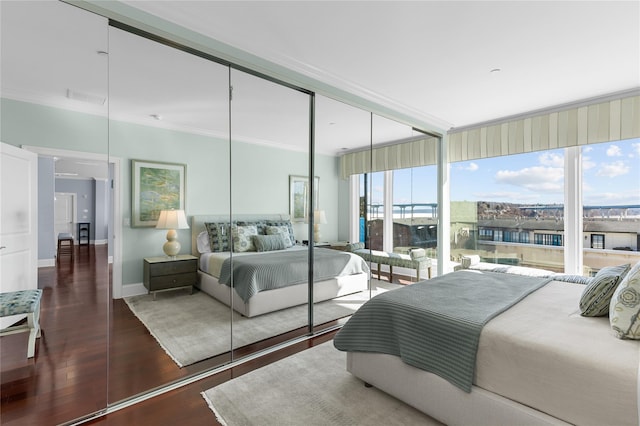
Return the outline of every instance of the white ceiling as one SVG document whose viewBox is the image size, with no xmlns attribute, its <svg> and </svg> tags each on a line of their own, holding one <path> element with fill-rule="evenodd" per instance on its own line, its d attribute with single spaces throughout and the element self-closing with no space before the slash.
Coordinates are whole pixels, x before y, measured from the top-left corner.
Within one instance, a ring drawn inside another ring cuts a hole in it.
<svg viewBox="0 0 640 426">
<path fill-rule="evenodd" d="M 374 1 L 125 1 L 129 5 L 292 69 L 316 76 L 336 85 L 369 93 L 415 113 L 421 119 L 458 127 L 628 89 L 640 86 L 640 3 L 636 1 Z"/>
<path fill-rule="evenodd" d="M 640 1 L 511 1 L 409 1 L 288 1 L 282 2 L 260 1 L 124 1 L 128 5 L 373 102 L 444 130 L 640 87 Z M 225 69 L 217 64 L 111 29 L 107 33 L 105 19 L 57 2 L 2 2 L 2 96 L 88 112 L 131 122 L 217 135 L 228 134 Z M 306 100 L 303 96 L 234 71 L 231 78 L 238 101 L 233 112 L 235 138 L 304 150 L 307 128 L 293 123 L 306 121 Z M 368 143 L 369 117 L 364 112 L 318 96 L 317 139 L 324 141 L 318 151 L 333 155 Z M 409 129 L 376 116 L 374 143 L 412 136 Z M 106 101 L 102 105 L 67 99 L 67 88 Z M 151 119 L 150 114 L 161 114 L 163 121 Z M 95 53 L 109 50 L 109 57 Z"/>
</svg>

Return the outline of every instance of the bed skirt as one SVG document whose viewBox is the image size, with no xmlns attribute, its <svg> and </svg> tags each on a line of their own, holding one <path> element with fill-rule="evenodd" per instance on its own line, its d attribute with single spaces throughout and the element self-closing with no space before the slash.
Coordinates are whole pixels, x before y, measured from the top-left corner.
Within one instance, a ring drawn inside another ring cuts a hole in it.
<svg viewBox="0 0 640 426">
<path fill-rule="evenodd" d="M 448 425 L 485 425 L 489 426 L 502 425 L 570 425 L 570 424 L 541 412 L 473 385 L 471 393 L 465 392 L 437 375 L 407 365 L 398 357 L 386 354 L 347 352 L 347 371 L 364 381 Z"/>
<path fill-rule="evenodd" d="M 306 283 L 260 292 L 250 298 L 248 302 L 244 302 L 234 289 L 232 300 L 230 287 L 219 283 L 217 278 L 198 270 L 198 288 L 228 306 L 232 306 L 235 311 L 247 317 L 251 317 L 287 308 L 308 303 L 308 287 Z M 315 303 L 354 293 L 368 289 L 368 273 L 361 273 L 352 275 L 342 276 L 320 282 L 314 283 L 314 299 Z"/>
</svg>

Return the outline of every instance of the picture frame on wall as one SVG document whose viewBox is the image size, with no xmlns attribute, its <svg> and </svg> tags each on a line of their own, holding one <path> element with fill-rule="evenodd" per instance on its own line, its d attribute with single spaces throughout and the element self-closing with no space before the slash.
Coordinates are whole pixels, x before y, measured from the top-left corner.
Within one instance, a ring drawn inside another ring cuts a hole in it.
<svg viewBox="0 0 640 426">
<path fill-rule="evenodd" d="M 132 214 L 131 227 L 155 227 L 161 210 L 185 210 L 185 196 L 186 164 L 155 162 L 140 160 L 131 160 L 132 198 L 131 214 Z"/>
<path fill-rule="evenodd" d="M 309 178 L 304 176 L 289 175 L 290 207 L 290 217 L 292 222 L 307 222 L 309 209 L 308 206 L 310 189 Z M 314 208 L 318 210 L 319 204 L 319 177 L 315 176 L 314 181 L 315 194 L 314 201 Z"/>
</svg>

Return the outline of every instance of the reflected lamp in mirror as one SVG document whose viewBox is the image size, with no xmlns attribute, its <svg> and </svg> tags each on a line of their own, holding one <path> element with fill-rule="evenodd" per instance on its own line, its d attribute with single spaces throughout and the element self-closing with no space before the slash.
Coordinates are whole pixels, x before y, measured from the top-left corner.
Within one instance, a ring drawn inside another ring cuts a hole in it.
<svg viewBox="0 0 640 426">
<path fill-rule="evenodd" d="M 162 210 L 157 222 L 156 229 L 168 229 L 166 236 L 167 242 L 164 243 L 163 250 L 167 256 L 174 258 L 177 256 L 180 250 L 181 246 L 177 239 L 177 234 L 176 229 L 187 229 L 189 228 L 184 210 Z"/>
<path fill-rule="evenodd" d="M 318 243 L 319 242 L 321 241 L 320 226 L 320 224 L 325 224 L 327 223 L 325 211 L 323 210 L 315 210 L 314 213 L 314 242 Z"/>
</svg>

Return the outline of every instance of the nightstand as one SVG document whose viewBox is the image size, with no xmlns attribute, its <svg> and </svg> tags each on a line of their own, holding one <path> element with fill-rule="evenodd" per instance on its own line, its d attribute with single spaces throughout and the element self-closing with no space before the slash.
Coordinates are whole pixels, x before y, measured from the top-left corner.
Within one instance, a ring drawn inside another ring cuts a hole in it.
<svg viewBox="0 0 640 426">
<path fill-rule="evenodd" d="M 144 258 L 144 285 L 150 293 L 153 293 L 155 301 L 156 292 L 189 288 L 192 294 L 193 288 L 197 281 L 197 257 L 190 255 L 179 255 L 174 258 L 164 256 Z"/>
</svg>

